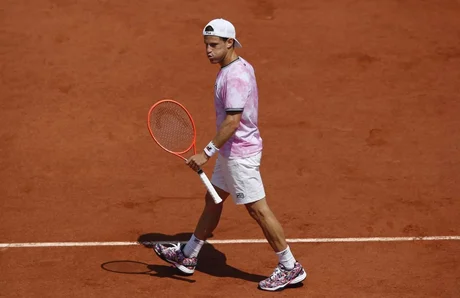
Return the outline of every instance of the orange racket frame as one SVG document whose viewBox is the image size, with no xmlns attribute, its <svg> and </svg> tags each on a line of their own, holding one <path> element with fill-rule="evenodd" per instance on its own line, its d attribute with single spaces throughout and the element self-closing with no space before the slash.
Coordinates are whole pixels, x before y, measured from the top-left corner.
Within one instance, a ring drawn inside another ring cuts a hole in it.
<svg viewBox="0 0 460 298">
<path fill-rule="evenodd" d="M 193 148 L 193 153 L 196 154 L 196 127 L 193 119 L 189 111 L 180 103 L 174 100 L 168 99 L 163 99 L 153 104 L 148 113 L 147 124 L 150 135 L 158 146 L 167 152 L 172 154 L 186 161 L 188 159 L 182 156 Z M 165 147 L 158 141 L 153 132 L 150 125 L 151 119 L 152 111 L 161 104 L 167 102 L 172 103 L 177 105 L 185 111 L 191 122 L 193 129 L 193 140 L 189 147 L 185 150 L 180 152 L 176 152 L 172 151 Z M 202 169 L 199 169 L 197 172 L 202 181 L 216 204 L 222 203 L 222 200 L 211 183 L 206 175 Z"/>
</svg>

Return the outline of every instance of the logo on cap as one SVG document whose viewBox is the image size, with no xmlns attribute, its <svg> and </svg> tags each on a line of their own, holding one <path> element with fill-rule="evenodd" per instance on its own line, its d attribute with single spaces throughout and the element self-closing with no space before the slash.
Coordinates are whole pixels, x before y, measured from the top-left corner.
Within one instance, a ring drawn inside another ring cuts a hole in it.
<svg viewBox="0 0 460 298">
<path fill-rule="evenodd" d="M 213 35 L 214 33 L 214 28 L 212 26 L 208 25 L 205 29 L 205 34 L 208 35 Z"/>
</svg>

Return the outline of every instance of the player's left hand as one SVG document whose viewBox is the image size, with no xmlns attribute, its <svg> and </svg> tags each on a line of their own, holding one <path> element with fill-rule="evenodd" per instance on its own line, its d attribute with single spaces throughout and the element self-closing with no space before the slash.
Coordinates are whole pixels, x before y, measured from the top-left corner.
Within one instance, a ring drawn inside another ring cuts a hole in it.
<svg viewBox="0 0 460 298">
<path fill-rule="evenodd" d="M 201 152 L 189 158 L 186 162 L 187 165 L 195 171 L 198 171 L 209 159 L 209 157 L 203 152 Z"/>
</svg>

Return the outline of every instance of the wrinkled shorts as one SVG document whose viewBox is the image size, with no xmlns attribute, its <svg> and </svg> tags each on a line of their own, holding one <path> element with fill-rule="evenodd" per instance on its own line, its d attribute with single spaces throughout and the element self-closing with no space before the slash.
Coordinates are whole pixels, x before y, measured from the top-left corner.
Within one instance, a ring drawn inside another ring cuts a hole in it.
<svg viewBox="0 0 460 298">
<path fill-rule="evenodd" d="M 219 154 L 215 165 L 211 180 L 212 184 L 229 193 L 232 197 L 235 204 L 248 204 L 263 199 L 265 196 L 265 192 L 259 168 L 261 162 L 262 152 L 260 152 L 255 155 L 244 158 L 238 158 L 230 159 L 223 157 Z"/>
</svg>

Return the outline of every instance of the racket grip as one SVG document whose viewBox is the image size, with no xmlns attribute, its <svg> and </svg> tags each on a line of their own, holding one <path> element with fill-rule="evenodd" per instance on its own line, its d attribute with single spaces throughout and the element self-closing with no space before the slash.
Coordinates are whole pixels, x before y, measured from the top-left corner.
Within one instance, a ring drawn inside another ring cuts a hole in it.
<svg viewBox="0 0 460 298">
<path fill-rule="evenodd" d="M 208 191 L 212 197 L 216 205 L 222 202 L 222 200 L 218 194 L 208 178 L 204 172 L 200 169 L 198 172 L 199 175 L 202 181 L 205 185 Z"/>
</svg>

